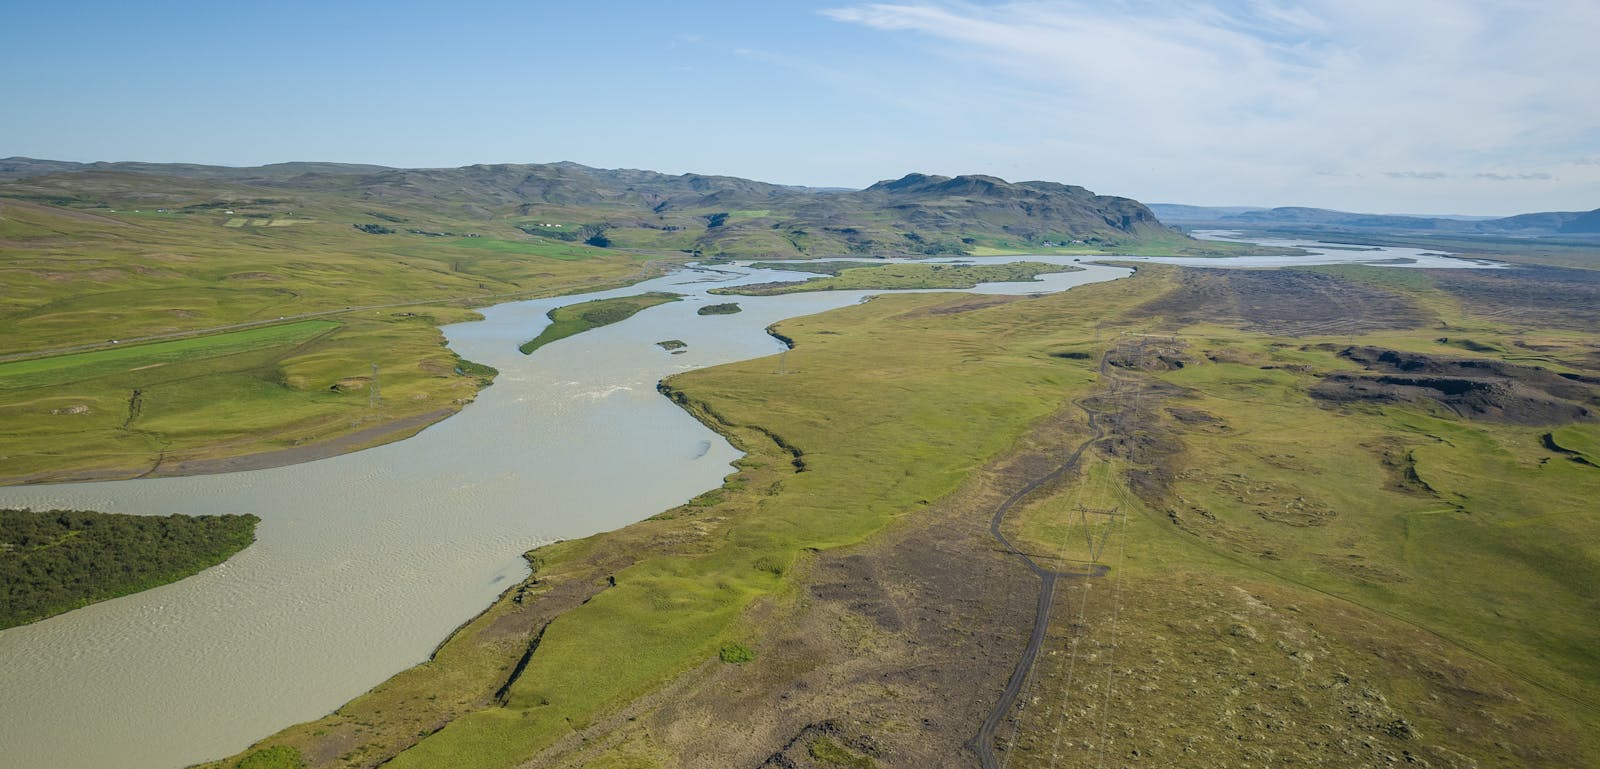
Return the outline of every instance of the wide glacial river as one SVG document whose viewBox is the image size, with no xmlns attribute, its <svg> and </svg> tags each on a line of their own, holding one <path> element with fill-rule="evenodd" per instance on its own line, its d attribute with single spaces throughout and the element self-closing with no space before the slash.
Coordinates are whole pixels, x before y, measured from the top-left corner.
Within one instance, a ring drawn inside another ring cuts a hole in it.
<svg viewBox="0 0 1600 769">
<path fill-rule="evenodd" d="M 87 509 L 140 514 L 254 513 L 262 518 L 256 543 L 229 561 L 191 578 L 0 633 L 0 769 L 170 769 L 232 753 L 286 725 L 319 717 L 406 667 L 422 661 L 447 634 L 528 573 L 520 553 L 556 539 L 582 537 L 638 521 L 719 485 L 739 452 L 654 391 L 656 381 L 675 372 L 776 353 L 782 346 L 763 331 L 772 322 L 853 304 L 872 292 L 815 292 L 772 297 L 711 297 L 709 287 L 810 276 L 718 266 L 715 270 L 687 269 L 624 289 L 500 305 L 484 311 L 486 320 L 446 327 L 450 346 L 465 357 L 500 368 L 498 380 L 464 411 L 400 443 L 295 466 L 211 476 L 0 488 L 0 506 Z M 687 297 L 521 356 L 515 347 L 540 331 L 552 306 L 650 290 L 673 291 Z M 1464 267 L 1470 262 L 1423 255 L 1413 248 L 1376 251 L 1326 251 L 1307 257 L 1148 260 L 1221 267 L 1415 259 L 1417 266 Z M 1054 291 L 1128 275 L 1124 268 L 1085 265 L 1085 271 L 1044 276 L 1040 282 L 983 285 L 977 292 L 1018 294 Z M 700 317 L 698 306 L 736 300 L 744 312 Z M 1068 257 L 992 257 L 959 259 L 979 263 L 1025 260 L 1072 263 Z M 688 353 L 671 356 L 654 344 L 671 338 L 688 342 Z"/>
</svg>

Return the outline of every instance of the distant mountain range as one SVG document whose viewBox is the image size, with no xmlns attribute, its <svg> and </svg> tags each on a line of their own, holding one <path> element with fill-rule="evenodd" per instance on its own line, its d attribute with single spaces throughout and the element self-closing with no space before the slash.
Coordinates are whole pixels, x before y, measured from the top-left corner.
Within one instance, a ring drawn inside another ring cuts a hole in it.
<svg viewBox="0 0 1600 769">
<path fill-rule="evenodd" d="M 1161 222 L 1171 225 L 1210 225 L 1261 228 L 1290 228 L 1304 230 L 1379 230 L 1391 232 L 1528 237 L 1600 235 L 1600 209 L 1586 212 L 1538 212 L 1500 218 L 1478 217 L 1389 215 L 1353 213 L 1317 208 L 1293 207 L 1267 208 L 1237 207 L 1210 207 L 1157 203 L 1148 205 Z"/>
<path fill-rule="evenodd" d="M 478 165 L 438 169 L 404 169 L 367 165 L 303 162 L 244 167 L 118 162 L 79 163 L 14 157 L 0 160 L 0 196 L 81 208 L 143 205 L 181 211 L 209 210 L 231 204 L 265 215 L 271 207 L 304 211 L 391 207 L 375 220 L 349 222 L 377 234 L 398 217 L 414 224 L 433 214 L 432 229 L 459 228 L 462 222 L 510 225 L 533 237 L 743 256 L 813 256 L 843 254 L 960 254 L 977 247 L 1025 248 L 1080 244 L 1120 248 L 1158 239 L 1166 243 L 1191 241 L 1162 224 L 1148 208 L 1132 199 L 1095 194 L 1081 187 L 1041 181 L 1016 182 L 980 175 L 950 177 L 913 174 L 858 190 L 793 187 L 724 176 L 596 169 L 574 163 Z"/>
</svg>

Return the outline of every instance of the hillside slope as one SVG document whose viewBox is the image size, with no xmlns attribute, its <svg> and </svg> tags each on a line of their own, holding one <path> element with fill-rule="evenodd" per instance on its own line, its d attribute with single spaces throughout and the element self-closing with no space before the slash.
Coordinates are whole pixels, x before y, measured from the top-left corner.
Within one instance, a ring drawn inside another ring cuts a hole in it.
<svg viewBox="0 0 1600 769">
<path fill-rule="evenodd" d="M 1135 246 L 1149 239 L 1186 240 L 1158 222 L 1150 210 L 1132 199 L 1097 195 L 1081 187 L 1039 181 L 1014 183 L 988 176 L 945 177 L 914 174 L 859 190 L 815 189 L 703 174 L 672 175 L 633 169 L 596 169 L 573 163 L 477 165 L 442 169 L 402 169 L 334 163 L 287 163 L 249 168 L 140 163 L 75 163 L 7 157 L 0 164 L 0 195 L 75 207 L 158 206 L 188 212 L 214 211 L 242 200 L 307 208 L 306 195 L 357 205 L 372 204 L 429 212 L 412 218 L 428 226 L 399 229 L 401 235 L 443 231 L 438 214 L 513 228 L 512 239 L 538 238 L 593 245 L 678 251 L 733 257 L 773 257 L 966 253 L 976 247 L 1029 248 L 1074 244 L 1113 248 Z"/>
</svg>

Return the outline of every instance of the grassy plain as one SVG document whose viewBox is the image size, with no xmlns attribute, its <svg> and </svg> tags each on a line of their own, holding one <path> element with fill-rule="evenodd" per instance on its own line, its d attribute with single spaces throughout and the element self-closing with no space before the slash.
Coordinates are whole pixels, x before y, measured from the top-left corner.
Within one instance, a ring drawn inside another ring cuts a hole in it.
<svg viewBox="0 0 1600 769">
<path fill-rule="evenodd" d="M 546 314 L 552 322 L 536 337 L 517 348 L 526 355 L 549 343 L 593 329 L 622 321 L 647 308 L 679 300 L 681 295 L 662 292 L 651 292 L 634 296 L 606 299 L 601 299 L 555 308 Z"/>
<path fill-rule="evenodd" d="M 407 426 L 371 440 L 398 439 L 461 408 L 494 376 L 445 350 L 438 325 L 475 318 L 470 308 L 501 301 L 607 287 L 639 276 L 650 259 L 636 254 L 557 242 L 512 242 L 521 234 L 510 225 L 433 202 L 378 203 L 307 191 L 273 194 L 216 182 L 121 174 L 81 174 L 51 202 L 0 197 L 0 357 L 32 357 L 0 364 L 0 417 L 9 427 L 0 438 L 0 482 L 128 477 L 183 463 L 321 445 L 387 424 Z M 376 363 L 383 395 L 374 405 L 365 389 Z M 349 225 L 381 221 L 396 232 L 374 236 Z M 133 391 L 142 392 L 143 411 L 129 420 Z M 146 346 L 135 341 L 176 335 L 189 338 Z M 138 202 L 160 197 L 167 212 L 157 212 Z M 257 220 L 294 226 L 254 226 Z"/>
<path fill-rule="evenodd" d="M 945 295 L 901 295 L 779 325 L 796 343 L 783 376 L 758 360 L 673 377 L 667 393 L 749 452 L 722 488 L 639 525 L 534 551 L 538 572 L 443 647 L 438 657 L 328 717 L 263 742 L 295 746 L 317 766 L 425 766 L 511 767 L 539 754 L 548 766 L 752 765 L 787 748 L 898 767 L 937 744 L 957 753 L 975 718 L 928 732 L 925 725 L 994 697 L 1031 624 L 1031 603 L 1001 628 L 978 619 L 1018 595 L 1015 583 L 985 584 L 998 552 L 986 532 L 994 501 L 1021 478 L 1037 477 L 1089 435 L 1080 402 L 1100 412 L 1110 432 L 1066 481 L 1041 490 L 1004 525 L 1041 558 L 1108 564 L 1108 576 L 1065 582 L 1031 686 L 1002 734 L 1015 766 L 1044 766 L 1065 757 L 1135 766 L 1426 762 L 1435 766 L 1583 766 L 1600 759 L 1600 657 L 1592 606 L 1600 532 L 1587 504 L 1600 492 L 1600 472 L 1586 461 L 1595 433 L 1592 420 L 1530 425 L 1482 416 L 1442 396 L 1340 401 L 1313 394 L 1336 374 L 1379 377 L 1342 352 L 1354 343 L 1433 356 L 1496 362 L 1536 352 L 1558 371 L 1593 377 L 1593 334 L 1511 324 L 1432 286 L 1365 270 L 1311 279 L 1273 277 L 1199 285 L 1256 291 L 1298 312 L 1369 319 L 1328 335 L 1275 333 L 1262 296 L 1213 298 L 1243 313 L 1224 322 L 1174 319 L 1191 272 L 1146 266 L 1133 278 L 1050 296 L 982 302 Z M 755 657 L 736 667 L 719 660 L 725 645 L 747 646 Z M 965 558 L 981 600 L 955 596 Z M 1471 352 L 1448 340 L 1464 337 L 1508 354 Z M 1079 505 L 1121 513 L 1087 525 Z M 421 703 L 412 682 L 426 678 L 438 700 Z M 995 690 L 972 691 L 970 674 L 986 671 Z M 520 647 L 505 628 L 525 625 Z"/>
<path fill-rule="evenodd" d="M 234 355 L 262 348 L 299 344 L 339 328 L 340 324 L 332 321 L 310 320 L 240 331 L 220 333 L 172 341 L 124 345 L 85 352 L 26 359 L 0 364 L 0 386 L 13 389 L 65 384 L 135 369 L 142 370 L 170 364 Z"/>
</svg>

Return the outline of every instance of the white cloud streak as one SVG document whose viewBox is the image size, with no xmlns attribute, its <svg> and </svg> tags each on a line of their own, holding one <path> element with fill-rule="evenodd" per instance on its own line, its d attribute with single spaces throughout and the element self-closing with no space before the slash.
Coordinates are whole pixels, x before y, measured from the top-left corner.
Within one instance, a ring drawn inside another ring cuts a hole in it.
<svg viewBox="0 0 1600 769">
<path fill-rule="evenodd" d="M 1497 180 L 1552 180 L 1549 170 L 1595 152 L 1600 130 L 1600 99 L 1594 84 L 1593 40 L 1600 39 L 1600 4 L 1589 0 L 1300 0 L 1241 0 L 1237 2 L 1018 0 L 991 4 L 933 1 L 859 4 L 823 12 L 834 20 L 889 33 L 918 35 L 938 43 L 932 54 L 979 65 L 1008 84 L 1025 83 L 1030 96 L 1009 108 L 1053 128 L 1040 131 L 1036 147 L 1058 153 L 1059 166 L 1092 165 L 1111 148 L 1121 148 L 1164 172 L 1167 180 L 1128 180 L 1153 192 L 1214 198 L 1219 173 L 1231 173 L 1242 195 L 1253 189 L 1281 195 L 1317 179 L 1327 196 L 1350 198 L 1361 185 L 1390 184 L 1395 206 L 1428 205 L 1400 190 L 1409 182 L 1455 178 L 1463 202 L 1477 186 L 1485 197 L 1506 194 Z M 1197 183 L 1174 180 L 1173 169 L 1185 169 Z M 1590 178 L 1585 193 L 1600 195 L 1600 179 Z M 1396 168 L 1439 169 L 1431 172 L 1391 172 Z"/>
<path fill-rule="evenodd" d="M 1439 180 L 1451 178 L 1451 174 L 1445 172 L 1433 171 L 1426 172 L 1408 171 L 1393 171 L 1389 172 L 1385 172 L 1385 176 L 1396 179 L 1410 179 Z"/>
</svg>

